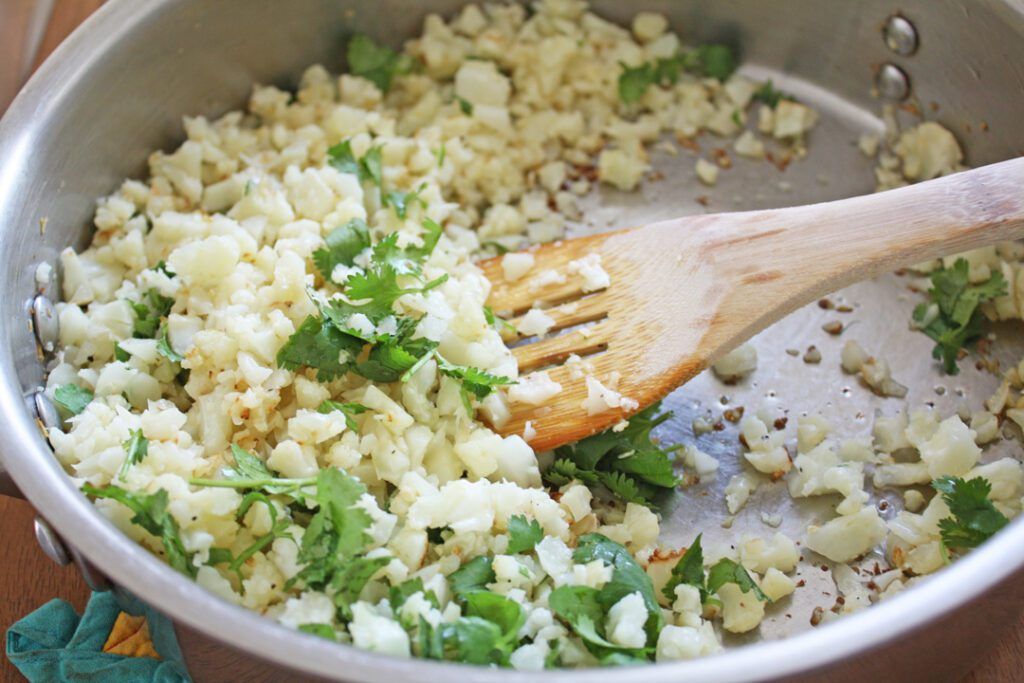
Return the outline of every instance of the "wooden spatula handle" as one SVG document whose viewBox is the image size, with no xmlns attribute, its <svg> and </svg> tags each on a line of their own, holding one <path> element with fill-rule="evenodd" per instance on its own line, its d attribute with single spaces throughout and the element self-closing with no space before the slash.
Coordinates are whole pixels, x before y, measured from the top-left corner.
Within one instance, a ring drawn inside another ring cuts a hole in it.
<svg viewBox="0 0 1024 683">
<path fill-rule="evenodd" d="M 700 251 L 700 259 L 712 264 L 713 277 L 723 288 L 711 327 L 701 343 L 701 352 L 720 347 L 724 351 L 798 307 L 849 284 L 908 265 L 981 246 L 1024 237 L 1024 157 L 885 192 L 825 203 L 782 209 L 681 218 L 645 228 L 662 232 L 664 239 L 680 243 L 680 248 Z"/>
</svg>

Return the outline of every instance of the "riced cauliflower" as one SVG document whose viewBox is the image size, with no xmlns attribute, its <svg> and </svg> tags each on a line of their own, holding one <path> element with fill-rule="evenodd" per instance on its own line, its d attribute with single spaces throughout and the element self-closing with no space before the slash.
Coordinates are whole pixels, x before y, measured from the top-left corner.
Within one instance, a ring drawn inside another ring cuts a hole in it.
<svg viewBox="0 0 1024 683">
<path fill-rule="evenodd" d="M 684 46 L 662 15 L 641 11 L 627 30 L 598 17 L 580 0 L 540 0 L 531 6 L 468 4 L 447 21 L 433 14 L 398 53 L 357 35 L 347 46 L 350 72 L 336 77 L 317 64 L 304 71 L 295 92 L 258 85 L 243 112 L 185 119 L 186 140 L 176 150 L 151 154 L 147 180 L 128 180 L 97 205 L 92 245 L 61 253 L 60 345 L 45 388 L 66 421 L 48 435 L 58 460 L 102 512 L 124 532 L 216 595 L 301 631 L 390 656 L 445 659 L 526 670 L 689 659 L 721 651 L 721 632 L 750 633 L 801 585 L 794 577 L 804 549 L 835 563 L 834 580 L 854 612 L 948 561 L 944 520 L 957 512 L 957 494 L 992 508 L 991 527 L 1020 512 L 1024 473 L 1017 460 L 984 461 L 980 446 L 999 439 L 1006 420 L 1024 427 L 1024 365 L 1007 371 L 1001 389 L 970 419 L 918 411 L 877 417 L 870 435 L 838 440 L 821 416 L 800 416 L 793 443 L 785 422 L 751 413 L 739 420 L 741 471 L 728 480 L 723 505 L 736 516 L 759 487 L 776 482 L 795 498 L 833 496 L 836 510 L 800 538 L 744 536 L 706 563 L 697 529 L 685 550 L 661 544 L 657 498 L 685 482 L 713 478 L 721 463 L 692 444 L 664 446 L 650 432 L 665 419 L 654 405 L 603 433 L 545 454 L 533 451 L 531 422 L 519 436 L 497 432 L 522 403 L 542 412 L 565 388 L 543 368 L 522 376 L 504 337 L 549 335 L 559 323 L 542 304 L 527 310 L 513 331 L 486 306 L 491 286 L 474 260 L 498 252 L 504 277 L 536 291 L 574 279 L 587 294 L 615 286 L 596 253 L 550 269 L 519 247 L 562 238 L 594 183 L 634 191 L 651 172 L 649 148 L 668 132 L 682 145 L 705 132 L 724 137 L 739 156 L 786 162 L 804 155 L 818 112 L 735 72 L 735 57 L 724 45 Z M 964 158 L 953 135 L 938 124 L 926 123 L 861 148 L 879 158 L 878 184 L 891 186 L 955 172 Z M 1003 246 L 967 255 L 969 281 L 980 284 L 1001 273 L 1013 286 L 982 304 L 990 318 L 1022 318 L 1024 250 Z M 587 359 L 571 356 L 568 375 L 584 388 L 579 417 L 642 406 L 618 391 L 619 373 L 598 377 Z M 882 396 L 904 397 L 888 366 L 851 341 L 842 351 L 842 366 Z M 905 491 L 906 511 L 882 517 L 865 486 L 926 486 L 935 480 L 944 496 Z M 714 374 L 730 384 L 748 377 L 759 364 L 754 346 L 745 343 L 713 365 Z M 880 549 L 890 564 L 885 585 L 869 590 L 849 563 Z M 696 181 L 711 186 L 727 175 L 732 163 L 723 149 L 695 162 Z"/>
</svg>

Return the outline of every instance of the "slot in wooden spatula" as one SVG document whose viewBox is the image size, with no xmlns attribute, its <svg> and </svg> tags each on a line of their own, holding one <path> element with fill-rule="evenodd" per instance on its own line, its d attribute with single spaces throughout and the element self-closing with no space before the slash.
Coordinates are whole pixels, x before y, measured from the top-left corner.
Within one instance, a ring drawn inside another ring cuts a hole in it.
<svg viewBox="0 0 1024 683">
<path fill-rule="evenodd" d="M 531 250 L 537 262 L 526 277 L 511 283 L 504 278 L 500 256 L 480 264 L 493 286 L 488 303 L 495 312 L 519 317 L 540 301 L 557 325 L 545 338 L 512 348 L 522 374 L 545 368 L 563 390 L 543 405 L 511 404 L 512 417 L 496 429 L 503 434 L 522 434 L 528 420 L 536 434 L 529 443 L 539 451 L 577 440 L 610 427 L 666 395 L 745 340 L 798 307 L 855 281 L 936 257 L 1024 236 L 1024 159 L 1016 159 L 882 193 L 819 204 L 782 209 L 693 216 L 539 246 Z M 612 282 L 604 291 L 584 293 L 582 278 L 567 274 L 569 262 L 597 253 Z M 584 407 L 587 373 L 625 397 L 627 405 L 592 414 Z M 536 275 L 550 269 L 566 275 L 564 282 L 538 288 Z M 568 368 L 564 362 L 573 353 L 583 358 Z"/>
</svg>

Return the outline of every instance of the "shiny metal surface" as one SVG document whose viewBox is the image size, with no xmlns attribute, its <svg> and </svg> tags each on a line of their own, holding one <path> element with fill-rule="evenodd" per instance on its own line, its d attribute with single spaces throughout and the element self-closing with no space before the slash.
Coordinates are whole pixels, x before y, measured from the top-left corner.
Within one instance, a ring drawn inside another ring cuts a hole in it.
<svg viewBox="0 0 1024 683">
<path fill-rule="evenodd" d="M 40 294 L 34 297 L 31 304 L 31 314 L 32 326 L 37 342 L 45 353 L 53 352 L 59 339 L 59 323 L 54 306 L 48 297 Z"/>
<path fill-rule="evenodd" d="M 891 63 L 886 63 L 879 68 L 876 75 L 876 87 L 881 97 L 889 102 L 902 102 L 910 95 L 911 89 L 909 76 L 899 67 Z"/>
<path fill-rule="evenodd" d="M 889 49 L 901 56 L 910 56 L 916 51 L 918 44 L 918 38 L 915 26 L 905 17 L 899 14 L 894 14 L 887 19 L 882 33 Z"/>
<path fill-rule="evenodd" d="M 124 177 L 141 174 L 149 150 L 168 147 L 181 138 L 182 114 L 216 115 L 244 103 L 252 81 L 292 85 L 303 67 L 317 61 L 337 70 L 345 36 L 359 29 L 392 43 L 415 33 L 428 9 L 448 14 L 461 3 L 456 0 L 425 2 L 333 0 L 221 0 L 215 4 L 198 0 L 112 0 L 47 61 L 0 123 L 0 264 L 7 275 L 8 296 L 0 300 L 0 410 L 5 415 L 0 456 L 23 492 L 94 567 L 177 620 L 180 630 L 226 644 L 222 655 L 265 671 L 264 659 L 281 671 L 356 681 L 457 677 L 462 681 L 537 680 L 537 675 L 385 658 L 296 633 L 213 597 L 148 554 L 99 516 L 62 474 L 22 397 L 43 379 L 32 333 L 25 324 L 23 303 L 34 293 L 34 265 L 54 261 L 64 245 L 85 245 L 95 198 L 112 190 Z M 809 158 L 780 171 L 740 160 L 710 189 L 695 182 L 692 156 L 655 152 L 651 159 L 665 177 L 632 196 L 602 187 L 589 199 L 585 231 L 686 213 L 797 204 L 872 191 L 871 163 L 855 149 L 858 134 L 883 129 L 871 91 L 877 65 L 894 58 L 878 30 L 897 7 L 888 2 L 656 0 L 628 3 L 599 0 L 596 11 L 622 23 L 642 8 L 666 12 L 688 41 L 726 41 L 741 48 L 749 74 L 766 78 L 820 110 L 823 119 L 811 136 Z M 870 610 L 811 630 L 809 611 L 835 602 L 828 576 L 809 555 L 802 576 L 815 587 L 777 610 L 761 629 L 766 640 L 702 660 L 639 668 L 543 674 L 548 679 L 596 681 L 885 680 L 952 680 L 972 664 L 996 630 L 1021 609 L 1024 524 L 1016 522 L 985 546 L 912 590 Z M 692 439 L 691 419 L 738 406 L 767 406 L 795 418 L 808 411 L 830 416 L 842 434 L 867 433 L 875 410 L 891 413 L 901 404 L 876 397 L 838 372 L 838 348 L 849 337 L 890 361 L 896 379 L 911 387 L 910 405 L 933 402 L 943 411 L 979 406 L 996 381 L 968 366 L 953 380 L 937 375 L 927 338 L 909 333 L 906 322 L 912 301 L 901 279 L 891 276 L 851 287 L 833 297 L 855 308 L 848 314 L 807 307 L 757 337 L 761 368 L 749 379 L 731 388 L 704 374 L 668 399 L 677 416 L 663 435 L 667 440 Z M 928 112 L 956 132 L 974 165 L 1006 158 L 1024 150 L 1018 112 L 1024 104 L 1024 4 L 1018 0 L 905 0 L 898 8 L 917 27 L 921 44 L 912 59 L 915 96 Z M 683 544 L 702 531 L 710 543 L 746 532 L 767 535 L 775 531 L 761 522 L 761 512 L 782 515 L 781 529 L 797 538 L 836 501 L 825 498 L 793 507 L 779 484 L 764 484 L 730 528 L 720 491 L 739 466 L 735 426 L 696 439 L 723 464 L 718 479 L 683 491 L 664 511 L 665 541 Z M 996 352 L 1007 358 L 1020 355 L 1019 327 L 1000 329 Z M 785 351 L 819 347 L 824 360 L 813 367 Z M 840 337 L 829 337 L 820 325 L 836 317 L 849 325 Z M 706 136 L 705 149 L 726 144 Z"/>
<path fill-rule="evenodd" d="M 61 566 L 65 566 L 71 562 L 68 552 L 60 538 L 47 522 L 37 515 L 33 522 L 34 534 L 39 545 L 45 554 L 57 564 Z"/>
</svg>

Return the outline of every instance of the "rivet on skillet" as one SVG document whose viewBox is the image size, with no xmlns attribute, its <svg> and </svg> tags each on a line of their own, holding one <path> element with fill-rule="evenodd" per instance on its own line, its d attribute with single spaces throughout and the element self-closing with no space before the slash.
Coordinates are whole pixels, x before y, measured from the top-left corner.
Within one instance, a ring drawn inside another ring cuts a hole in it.
<svg viewBox="0 0 1024 683">
<path fill-rule="evenodd" d="M 908 97 L 911 89 L 909 78 L 905 72 L 894 64 L 886 63 L 881 66 L 876 75 L 876 87 L 880 96 L 888 101 L 902 101 Z"/>
<path fill-rule="evenodd" d="M 907 19 L 901 15 L 895 14 L 889 17 L 884 25 L 883 36 L 887 46 L 895 53 L 902 56 L 912 55 L 918 47 L 918 36 L 915 26 Z"/>
<path fill-rule="evenodd" d="M 35 393 L 33 399 L 35 409 L 39 420 L 43 427 L 48 431 L 61 427 L 62 422 L 59 414 L 56 408 L 52 402 L 45 394 L 44 389 L 38 389 Z"/>
<path fill-rule="evenodd" d="M 71 561 L 66 548 L 60 538 L 47 522 L 40 517 L 36 516 L 34 520 L 34 528 L 35 536 L 40 547 L 47 556 L 60 566 L 67 566 Z"/>
<path fill-rule="evenodd" d="M 37 341 L 44 351 L 48 353 L 52 352 L 59 337 L 59 324 L 56 312 L 51 301 L 45 295 L 38 295 L 32 300 L 31 309 L 32 324 Z"/>
</svg>

